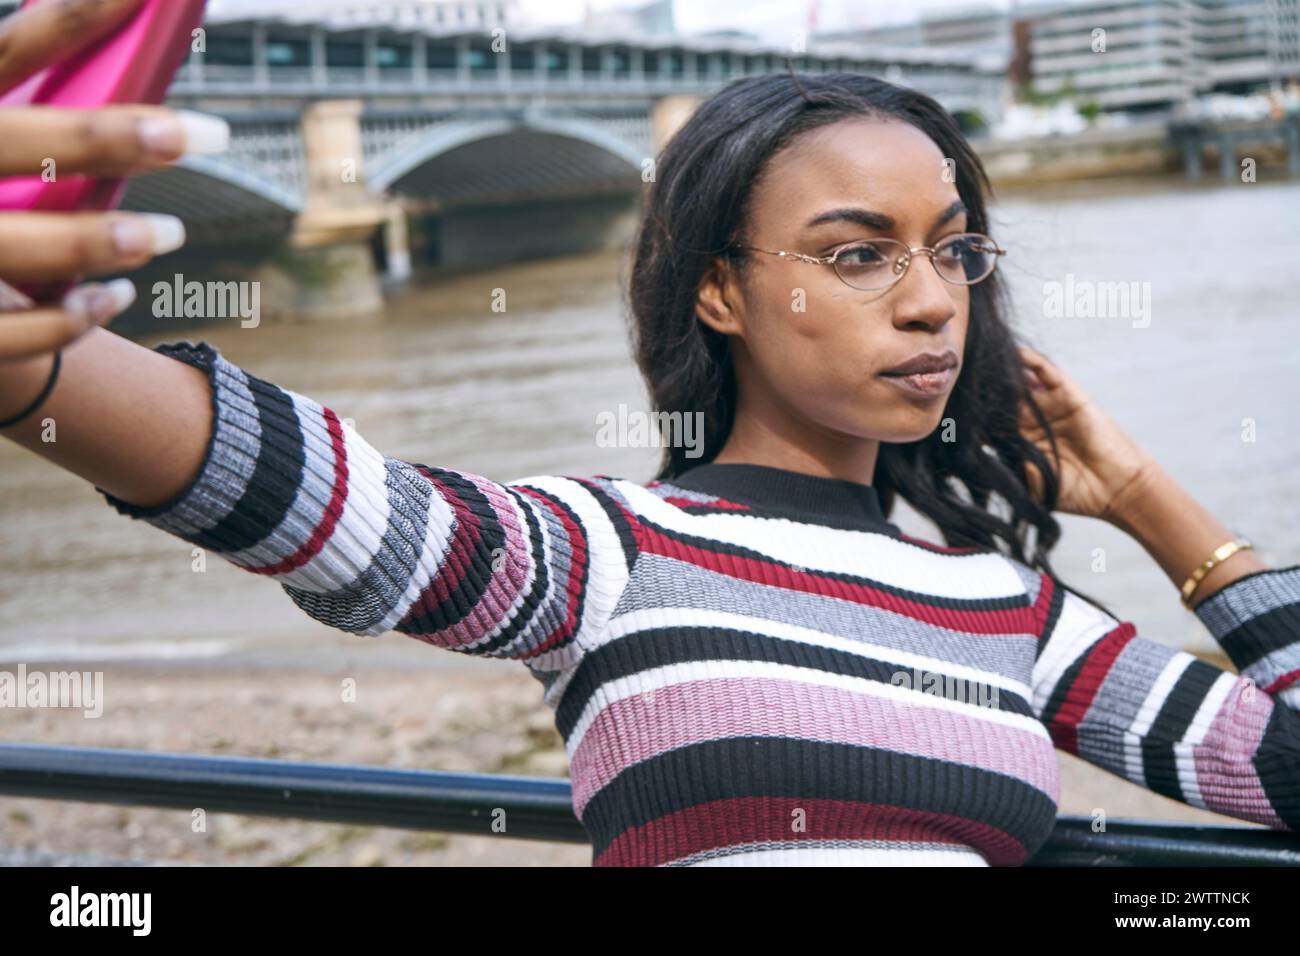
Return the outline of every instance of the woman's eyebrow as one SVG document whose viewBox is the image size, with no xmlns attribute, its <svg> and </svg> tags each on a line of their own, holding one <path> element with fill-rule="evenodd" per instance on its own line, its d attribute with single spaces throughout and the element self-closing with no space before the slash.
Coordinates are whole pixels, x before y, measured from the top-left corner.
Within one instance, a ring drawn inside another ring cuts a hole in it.
<svg viewBox="0 0 1300 956">
<path fill-rule="evenodd" d="M 883 231 L 893 229 L 896 224 L 894 218 L 886 214 L 858 207 L 843 207 L 825 211 L 817 215 L 806 224 L 806 229 L 833 222 L 848 222 L 868 228 Z M 967 210 L 962 200 L 957 199 L 936 220 L 934 228 L 941 226 Z"/>
</svg>

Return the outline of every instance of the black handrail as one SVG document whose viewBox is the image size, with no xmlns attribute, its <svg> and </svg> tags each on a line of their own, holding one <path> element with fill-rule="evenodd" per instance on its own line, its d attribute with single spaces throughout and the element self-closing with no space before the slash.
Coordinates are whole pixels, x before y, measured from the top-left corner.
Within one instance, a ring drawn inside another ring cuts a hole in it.
<svg viewBox="0 0 1300 956">
<path fill-rule="evenodd" d="M 420 771 L 249 758 L 31 744 L 0 744 L 0 794 L 4 795 L 232 813 L 585 844 L 590 840 L 573 812 L 568 779 Z M 1145 821 L 1109 820 L 1105 832 L 1093 832 L 1091 816 L 1061 815 L 1045 846 L 1028 862 L 1030 866 L 1269 865 L 1300 866 L 1300 839 L 1295 834 L 1244 825 L 1187 825 Z"/>
</svg>

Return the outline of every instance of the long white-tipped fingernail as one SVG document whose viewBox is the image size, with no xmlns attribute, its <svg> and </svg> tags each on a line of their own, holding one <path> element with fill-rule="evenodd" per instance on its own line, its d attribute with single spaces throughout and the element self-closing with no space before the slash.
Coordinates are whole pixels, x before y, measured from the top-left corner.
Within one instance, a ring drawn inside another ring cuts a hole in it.
<svg viewBox="0 0 1300 956">
<path fill-rule="evenodd" d="M 136 128 L 141 143 L 146 150 L 165 158 L 173 158 L 188 154 L 207 154 L 224 152 L 229 146 L 230 125 L 220 117 L 190 110 L 175 110 L 168 113 L 147 116 L 139 120 Z"/>
<path fill-rule="evenodd" d="M 65 311 L 96 323 L 101 323 L 119 314 L 132 304 L 136 297 L 136 290 L 130 279 L 120 278 L 106 283 L 91 283 L 74 288 L 65 295 L 61 305 Z"/>
<path fill-rule="evenodd" d="M 177 217 L 165 214 L 139 213 L 124 217 L 112 225 L 112 236 L 115 248 L 119 255 L 132 257 L 147 253 L 157 256 L 175 250 L 184 245 L 186 234 L 183 222 Z"/>
<path fill-rule="evenodd" d="M 223 118 L 209 114 L 187 110 L 177 110 L 176 114 L 181 124 L 185 139 L 185 154 L 208 154 L 224 152 L 228 148 L 231 134 L 229 123 Z"/>
</svg>

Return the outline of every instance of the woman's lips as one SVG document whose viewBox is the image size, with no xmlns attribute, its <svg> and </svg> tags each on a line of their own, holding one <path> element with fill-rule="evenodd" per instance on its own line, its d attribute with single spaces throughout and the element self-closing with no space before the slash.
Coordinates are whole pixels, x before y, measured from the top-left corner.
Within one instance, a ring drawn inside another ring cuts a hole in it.
<svg viewBox="0 0 1300 956">
<path fill-rule="evenodd" d="M 894 383 L 909 393 L 929 398 L 936 397 L 945 393 L 948 389 L 956 372 L 956 368 L 949 368 L 941 371 L 925 373 L 917 373 L 909 375 L 893 375 L 881 373 L 881 377 Z"/>
</svg>

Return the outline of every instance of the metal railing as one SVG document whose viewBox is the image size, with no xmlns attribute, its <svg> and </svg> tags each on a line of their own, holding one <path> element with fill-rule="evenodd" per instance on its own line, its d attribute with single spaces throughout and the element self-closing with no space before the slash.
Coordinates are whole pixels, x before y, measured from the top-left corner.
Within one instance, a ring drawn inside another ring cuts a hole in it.
<svg viewBox="0 0 1300 956">
<path fill-rule="evenodd" d="M 568 779 L 388 769 L 375 767 L 33 744 L 0 744 L 0 795 L 232 813 L 489 836 L 501 834 L 494 826 L 504 819 L 509 837 L 586 844 L 590 840 L 573 812 Z M 1105 832 L 1093 832 L 1091 816 L 1061 815 L 1049 840 L 1029 862 L 1030 866 L 1168 866 L 1237 865 L 1300 866 L 1300 837 L 1287 832 L 1246 826 L 1189 825 L 1144 821 L 1109 820 Z"/>
</svg>

